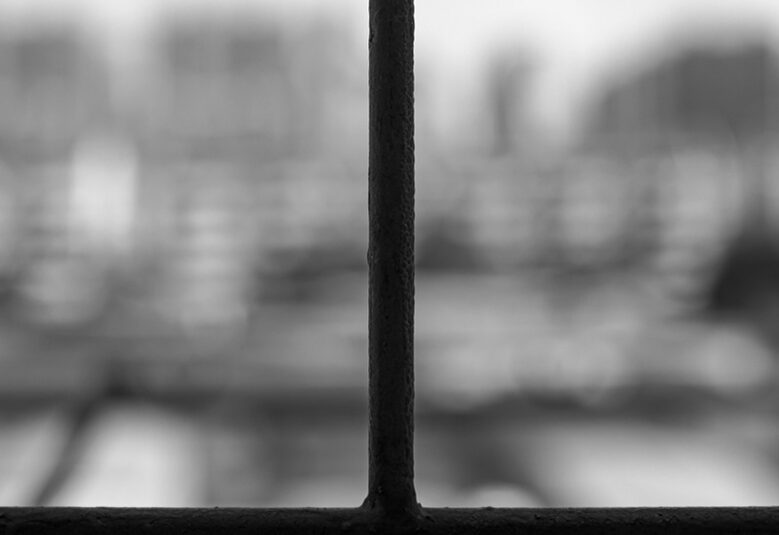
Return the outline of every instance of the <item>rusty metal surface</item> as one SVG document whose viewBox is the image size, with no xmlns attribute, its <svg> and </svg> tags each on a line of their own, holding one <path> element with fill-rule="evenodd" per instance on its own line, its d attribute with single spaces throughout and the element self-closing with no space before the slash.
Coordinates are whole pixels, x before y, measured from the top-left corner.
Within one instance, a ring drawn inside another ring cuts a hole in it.
<svg viewBox="0 0 779 535">
<path fill-rule="evenodd" d="M 776 533 L 779 526 L 779 508 L 670 508 L 514 509 L 487 508 L 483 509 L 426 509 L 419 533 L 495 533 L 554 534 L 565 533 L 588 534 L 632 534 L 759 533 Z"/>
<path fill-rule="evenodd" d="M 420 515 L 399 520 L 387 517 L 383 512 L 370 509 L 135 509 L 109 508 L 85 509 L 73 508 L 1 508 L 0 513 L 0 535 L 49 534 L 65 535 L 130 534 L 223 534 L 287 533 L 304 534 L 391 533 L 442 534 L 459 533 L 588 534 L 630 533 L 635 534 L 714 534 L 723 533 L 760 534 L 777 533 L 779 529 L 779 508 L 712 508 L 588 509 L 423 509 Z"/>
<path fill-rule="evenodd" d="M 372 0 L 369 5 L 370 26 L 369 35 L 369 222 L 369 369 L 370 383 L 369 490 L 365 505 L 392 515 L 413 513 L 417 508 L 413 479 L 414 315 L 414 82 L 413 70 L 414 0 Z"/>
<path fill-rule="evenodd" d="M 264 509 L 179 509 L 175 508 L 157 509 L 122 508 L 0 508 L 0 535 L 11 535 L 56 533 L 60 535 L 123 534 L 176 534 L 181 533 L 210 535 L 256 533 L 319 533 L 340 532 L 358 517 L 359 510 L 347 509 Z"/>
</svg>

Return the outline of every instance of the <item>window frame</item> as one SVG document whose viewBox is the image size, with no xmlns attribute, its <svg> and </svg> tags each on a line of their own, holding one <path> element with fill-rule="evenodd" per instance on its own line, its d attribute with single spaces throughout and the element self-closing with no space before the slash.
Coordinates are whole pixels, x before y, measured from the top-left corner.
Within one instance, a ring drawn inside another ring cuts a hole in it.
<svg viewBox="0 0 779 535">
<path fill-rule="evenodd" d="M 367 497 L 360 507 L 324 509 L 202 508 L 85 508 L 63 507 L 0 507 L 0 534 L 53 534 L 57 535 L 199 533 L 207 534 L 292 533 L 466 533 L 704 533 L 719 532 L 758 533 L 779 532 L 779 507 L 655 508 L 482 508 L 478 509 L 424 508 L 417 501 L 414 487 L 413 428 L 414 379 L 413 354 L 414 318 L 414 117 L 413 82 L 414 0 L 369 0 L 369 251 L 369 476 Z"/>
</svg>

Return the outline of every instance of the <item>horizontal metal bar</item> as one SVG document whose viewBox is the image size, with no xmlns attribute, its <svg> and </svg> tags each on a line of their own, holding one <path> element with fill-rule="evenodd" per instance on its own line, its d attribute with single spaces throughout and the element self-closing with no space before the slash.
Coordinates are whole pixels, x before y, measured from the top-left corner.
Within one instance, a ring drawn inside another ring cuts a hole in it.
<svg viewBox="0 0 779 535">
<path fill-rule="evenodd" d="M 177 508 L 41 508 L 0 508 L 0 535 L 52 534 L 63 535 L 88 535 L 161 534 L 216 535 L 225 534 L 236 535 L 264 533 L 285 534 L 340 533 L 361 515 L 360 509 L 272 509 L 218 508 L 201 509 Z"/>
<path fill-rule="evenodd" d="M 601 508 L 523 509 L 490 508 L 482 509 L 424 509 L 425 523 L 420 532 L 434 534 L 452 533 L 533 534 L 573 534 L 582 535 L 629 534 L 633 535 L 712 534 L 723 533 L 756 534 L 779 533 L 779 507 L 722 507 L 710 508 L 701 507 L 697 508 Z"/>
<path fill-rule="evenodd" d="M 265 533 L 284 534 L 409 533 L 434 535 L 455 533 L 532 534 L 657 534 L 661 535 L 734 533 L 749 534 L 779 533 L 779 507 L 719 507 L 715 508 L 657 508 L 517 509 L 490 508 L 476 509 L 423 509 L 420 516 L 409 517 L 402 525 L 381 513 L 366 508 L 346 509 L 252 509 L 248 508 L 202 509 L 161 508 L 139 509 L 115 508 L 0 508 L 0 535 L 49 534 L 55 535 L 139 534 L 151 535 L 177 533 L 218 535 L 224 533 L 234 535 Z"/>
</svg>

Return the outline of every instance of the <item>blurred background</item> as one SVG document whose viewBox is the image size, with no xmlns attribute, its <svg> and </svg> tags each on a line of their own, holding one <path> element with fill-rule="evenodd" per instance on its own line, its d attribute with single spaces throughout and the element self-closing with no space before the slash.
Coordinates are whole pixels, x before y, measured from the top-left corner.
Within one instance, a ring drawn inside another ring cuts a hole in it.
<svg viewBox="0 0 779 535">
<path fill-rule="evenodd" d="M 356 506 L 363 500 L 367 483 L 367 5 L 349 0 L 199 1 L 2 0 L 0 38 L 0 504 L 9 505 L 158 506 Z M 570 506 L 767 505 L 779 502 L 779 154 L 779 3 L 764 1 L 659 0 L 629 4 L 615 0 L 518 2 L 459 0 L 425 0 L 417 4 L 417 410 L 416 469 L 419 500 L 429 506 Z"/>
</svg>

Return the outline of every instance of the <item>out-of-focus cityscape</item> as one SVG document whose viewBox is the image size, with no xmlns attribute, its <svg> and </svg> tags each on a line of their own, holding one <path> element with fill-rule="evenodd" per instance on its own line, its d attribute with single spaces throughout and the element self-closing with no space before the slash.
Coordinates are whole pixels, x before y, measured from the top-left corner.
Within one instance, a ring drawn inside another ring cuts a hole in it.
<svg viewBox="0 0 779 535">
<path fill-rule="evenodd" d="M 336 10 L 312 9 L 282 16 L 266 11 L 173 11 L 146 22 L 143 40 L 121 41 L 71 19 L 8 23 L 0 35 L 0 453 L 0 503 L 5 505 L 352 506 L 363 501 L 367 479 L 367 82 L 365 33 Z M 469 66 L 470 100 L 459 100 L 431 54 L 417 62 L 417 490 L 423 505 L 498 506 L 766 505 L 779 501 L 779 399 L 776 388 L 779 341 L 779 164 L 779 32 L 760 31 L 736 18 L 715 24 L 697 11 L 590 76 L 573 115 L 551 128 L 538 108 L 551 60 L 526 43 L 508 40 Z M 421 5 L 418 32 L 431 20 Z"/>
</svg>

